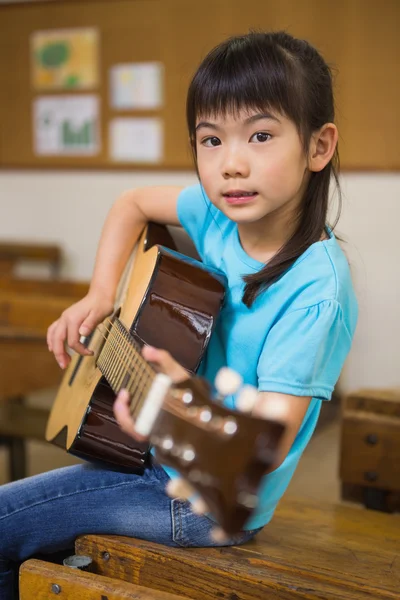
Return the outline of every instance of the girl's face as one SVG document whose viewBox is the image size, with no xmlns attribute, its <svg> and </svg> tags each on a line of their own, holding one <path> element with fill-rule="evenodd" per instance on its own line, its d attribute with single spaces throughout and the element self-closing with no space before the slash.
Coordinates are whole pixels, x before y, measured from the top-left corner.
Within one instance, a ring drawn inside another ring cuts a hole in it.
<svg viewBox="0 0 400 600">
<path fill-rule="evenodd" d="M 197 119 L 196 134 L 197 162 L 201 182 L 210 201 L 229 218 L 239 224 L 271 224 L 276 218 L 282 225 L 286 222 L 292 221 L 307 184 L 308 173 L 306 156 L 296 127 L 292 121 L 277 113 L 260 113 L 256 111 L 241 110 L 239 114 Z"/>
</svg>

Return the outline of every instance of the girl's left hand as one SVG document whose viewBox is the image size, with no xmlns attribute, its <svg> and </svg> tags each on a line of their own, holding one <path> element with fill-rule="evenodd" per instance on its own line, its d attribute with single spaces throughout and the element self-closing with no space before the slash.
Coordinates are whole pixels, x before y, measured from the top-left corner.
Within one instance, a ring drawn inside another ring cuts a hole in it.
<svg viewBox="0 0 400 600">
<path fill-rule="evenodd" d="M 144 346 L 142 352 L 143 357 L 149 362 L 157 366 L 159 371 L 164 373 L 170 377 L 174 383 L 178 383 L 188 378 L 189 374 L 179 363 L 175 361 L 167 351 L 154 348 L 150 346 Z M 145 441 L 144 437 L 139 435 L 135 430 L 134 423 L 129 408 L 131 398 L 129 392 L 123 388 L 118 394 L 113 407 L 115 417 L 119 425 L 124 432 L 130 435 L 139 441 Z"/>
</svg>

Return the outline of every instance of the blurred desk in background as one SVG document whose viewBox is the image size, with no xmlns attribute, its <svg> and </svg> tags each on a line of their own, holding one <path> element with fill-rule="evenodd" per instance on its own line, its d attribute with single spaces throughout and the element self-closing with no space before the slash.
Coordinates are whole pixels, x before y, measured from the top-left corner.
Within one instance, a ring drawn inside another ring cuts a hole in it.
<svg viewBox="0 0 400 600">
<path fill-rule="evenodd" d="M 57 246 L 53 245 L 14 243 L 3 243 L 0 243 L 0 277 L 15 277 L 15 269 L 21 261 L 28 262 L 45 262 L 49 264 L 51 268 L 53 276 L 58 276 L 62 257 L 61 249 Z"/>
<path fill-rule="evenodd" d="M 82 298 L 88 292 L 88 284 L 50 279 L 18 279 L 14 273 L 19 260 L 50 261 L 54 275 L 58 270 L 61 259 L 61 251 L 54 246 L 37 246 L 22 244 L 0 244 L 0 443 L 6 446 L 9 452 L 9 479 L 16 480 L 26 476 L 26 462 L 25 439 L 43 439 L 48 415 L 47 410 L 26 405 L 25 398 L 35 392 L 58 386 L 63 374 L 52 355 L 48 350 L 46 342 L 46 334 L 48 326 L 59 317 L 63 310 Z"/>
<path fill-rule="evenodd" d="M 353 392 L 344 397 L 342 420 L 340 465 L 340 477 L 342 485 L 342 500 L 361 502 L 367 508 L 388 512 L 400 512 L 400 388 L 397 389 L 364 389 Z"/>
</svg>

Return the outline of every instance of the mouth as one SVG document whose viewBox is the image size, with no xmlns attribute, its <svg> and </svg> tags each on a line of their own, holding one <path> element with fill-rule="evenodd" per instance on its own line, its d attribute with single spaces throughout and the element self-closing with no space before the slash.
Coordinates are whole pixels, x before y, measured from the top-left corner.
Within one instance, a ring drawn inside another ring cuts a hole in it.
<svg viewBox="0 0 400 600">
<path fill-rule="evenodd" d="M 240 204 L 247 203 L 251 201 L 258 195 L 257 192 L 251 192 L 243 190 L 232 190 L 223 194 L 223 196 L 228 204 Z"/>
</svg>

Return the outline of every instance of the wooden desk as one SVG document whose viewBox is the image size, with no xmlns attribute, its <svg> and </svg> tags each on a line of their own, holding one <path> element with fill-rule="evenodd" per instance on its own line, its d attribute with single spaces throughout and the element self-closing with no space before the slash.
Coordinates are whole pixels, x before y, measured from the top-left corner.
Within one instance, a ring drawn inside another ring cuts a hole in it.
<svg viewBox="0 0 400 600">
<path fill-rule="evenodd" d="M 0 443 L 6 444 L 9 450 L 9 476 L 11 480 L 23 478 L 26 474 L 25 439 L 43 439 L 48 415 L 46 410 L 24 406 L 24 397 L 34 392 L 58 386 L 62 376 L 62 372 L 46 345 L 46 334 L 48 326 L 59 317 L 62 311 L 81 298 L 87 293 L 88 285 L 83 283 L 41 280 L 15 280 L 0 277 Z"/>
<path fill-rule="evenodd" d="M 135 539 L 112 536 L 82 536 L 76 542 L 76 554 L 89 555 L 95 562 L 96 571 L 102 575 L 169 592 L 186 595 L 196 600 L 299 600 L 398 600 L 400 596 L 400 516 L 386 514 L 350 506 L 325 504 L 287 497 L 281 502 L 271 523 L 250 543 L 236 547 L 201 549 L 172 548 Z"/>
</svg>

